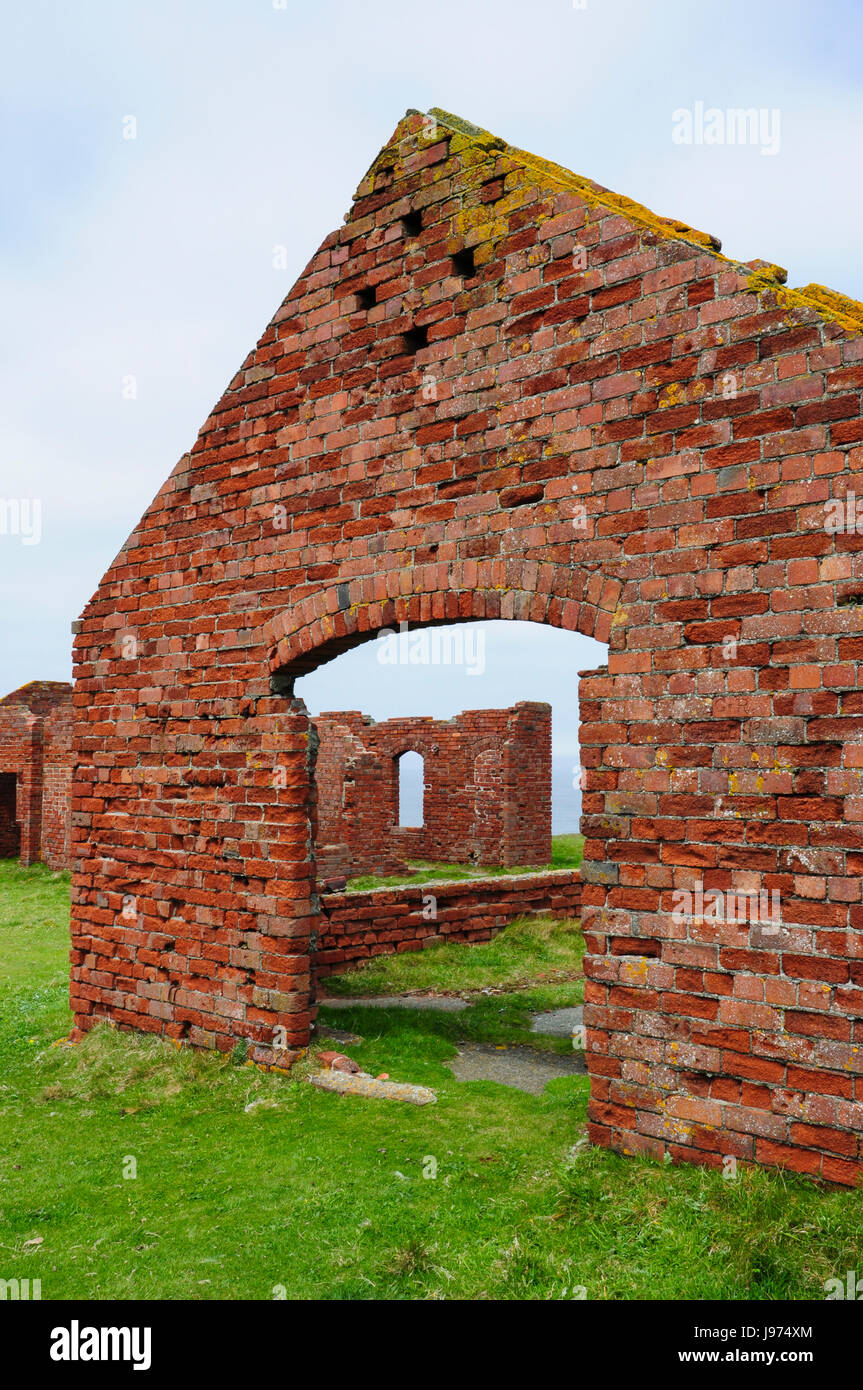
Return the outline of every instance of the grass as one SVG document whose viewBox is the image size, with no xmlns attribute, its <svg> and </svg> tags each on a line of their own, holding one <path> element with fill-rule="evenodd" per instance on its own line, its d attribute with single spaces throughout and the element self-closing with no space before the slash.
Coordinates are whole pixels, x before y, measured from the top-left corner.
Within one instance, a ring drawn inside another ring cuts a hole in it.
<svg viewBox="0 0 863 1390">
<path fill-rule="evenodd" d="M 365 1041 L 349 1051 L 367 1070 L 434 1087 L 439 1104 L 421 1108 L 318 1093 L 297 1069 L 291 1079 L 102 1026 L 75 1049 L 51 1045 L 70 1029 L 65 990 L 68 903 L 66 879 L 2 862 L 0 879 L 0 1278 L 40 1278 L 43 1298 L 270 1299 L 281 1286 L 289 1299 L 569 1299 L 583 1286 L 589 1299 L 823 1299 L 823 1280 L 861 1267 L 861 1193 L 829 1190 L 781 1173 L 741 1169 L 733 1182 L 714 1172 L 629 1159 L 587 1147 L 583 1140 L 588 1081 L 580 1076 L 560 1078 L 537 1097 L 488 1082 L 458 1083 L 444 1065 L 459 1036 L 518 1040 L 530 1006 L 575 994 L 578 984 L 569 978 L 483 996 L 460 1016 L 377 1009 L 334 1010 L 330 1021 L 356 1029 Z M 569 948 L 552 931 L 537 940 L 538 972 L 566 967 L 545 953 Z M 447 978 L 454 989 L 492 968 L 488 952 L 476 975 L 454 956 Z M 501 979 L 528 955 L 515 932 L 504 950 Z M 425 969 L 426 953 L 404 959 Z M 487 947 L 454 948 L 469 956 Z"/>
<path fill-rule="evenodd" d="M 551 869 L 574 869 L 580 867 L 582 860 L 585 836 L 579 834 L 564 834 L 552 837 L 552 850 Z"/>
<path fill-rule="evenodd" d="M 394 887 L 436 881 L 458 881 L 494 877 L 521 875 L 546 871 L 550 869 L 574 869 L 580 866 L 585 838 L 579 834 L 566 834 L 553 837 L 551 863 L 544 866 L 489 866 L 426 860 L 408 860 L 409 872 L 390 876 L 360 875 L 348 880 L 346 892 L 365 892 L 384 887 Z"/>
<path fill-rule="evenodd" d="M 419 953 L 407 953 L 373 958 L 345 974 L 329 977 L 321 984 L 326 995 L 384 995 L 421 992 L 463 994 L 483 990 L 499 992 L 520 989 L 536 984 L 568 984 L 562 991 L 567 1004 L 581 1002 L 583 991 L 582 973 L 583 937 L 576 922 L 545 917 L 524 917 L 513 922 L 491 940 L 468 947 L 455 943 L 439 943 Z"/>
<path fill-rule="evenodd" d="M 538 1050 L 572 1053 L 571 1038 L 531 1033 L 530 1021 L 531 1014 L 576 1004 L 579 991 L 573 988 L 547 987 L 481 997 L 465 1011 L 457 1013 L 375 1006 L 373 1011 L 358 1004 L 347 1007 L 330 1008 L 321 1005 L 320 1021 L 339 1028 L 361 1033 L 368 1043 L 372 1036 L 383 1041 L 384 1049 L 399 1040 L 408 1031 L 445 1040 L 452 1044 L 449 1056 L 455 1055 L 455 1045 L 461 1040 L 495 1045 L 502 1047 L 526 1043 Z"/>
<path fill-rule="evenodd" d="M 42 985 L 64 985 L 68 978 L 68 933 L 69 875 L 65 873 L 52 873 L 43 864 L 21 869 L 16 860 L 0 860 L 0 991 L 26 987 L 38 979 Z"/>
</svg>

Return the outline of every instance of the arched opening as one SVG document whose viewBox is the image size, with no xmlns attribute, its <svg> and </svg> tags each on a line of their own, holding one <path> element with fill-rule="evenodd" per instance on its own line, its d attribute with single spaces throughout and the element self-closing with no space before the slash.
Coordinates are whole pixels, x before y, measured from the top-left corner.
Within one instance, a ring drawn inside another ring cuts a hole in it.
<svg viewBox="0 0 863 1390">
<path fill-rule="evenodd" d="M 566 870 L 579 862 L 583 840 L 581 821 L 583 779 L 578 696 L 579 672 L 605 662 L 608 648 L 593 639 L 549 623 L 496 619 L 489 621 L 388 628 L 354 639 L 351 649 L 320 663 L 307 658 L 300 673 L 288 668 L 276 673 L 274 687 L 302 702 L 316 731 L 314 848 L 311 868 L 321 894 L 372 890 L 429 876 L 481 876 L 485 873 Z M 338 711 L 334 707 L 347 688 L 357 709 Z M 586 761 L 598 765 L 600 751 L 588 748 Z"/>
<path fill-rule="evenodd" d="M 422 828 L 424 821 L 424 760 L 421 754 L 412 750 L 407 750 L 394 758 L 397 774 L 397 826 L 404 828 Z"/>
<path fill-rule="evenodd" d="M 301 719 L 308 718 L 315 748 L 311 869 L 316 881 L 310 958 L 313 1018 L 325 1028 L 338 1027 L 338 999 L 430 991 L 449 998 L 460 988 L 470 1001 L 477 989 L 447 971 L 484 971 L 482 994 L 507 993 L 510 1008 L 539 1011 L 550 1034 L 558 1030 L 555 1076 L 585 1070 L 581 909 L 585 886 L 581 876 L 583 767 L 599 768 L 605 731 L 591 703 L 584 755 L 580 755 L 579 677 L 587 667 L 598 681 L 606 680 L 607 648 L 593 639 L 549 623 L 495 620 L 385 629 L 322 663 L 309 656 L 305 671 L 279 673 Z M 544 1058 L 527 1047 L 530 1084 L 545 1085 Z M 485 1053 L 476 1058 L 459 1044 L 458 1064 L 489 1066 Z M 351 795 L 333 798 L 328 787 L 350 781 Z M 492 1052 L 507 1039 L 489 1023 Z M 333 709 L 348 689 L 353 710 Z"/>
<path fill-rule="evenodd" d="M 412 636 L 438 628 L 498 620 L 549 626 L 604 643 L 611 641 L 615 615 L 626 601 L 629 588 L 634 602 L 639 593 L 618 574 L 617 543 L 612 544 L 616 559 L 589 569 L 574 564 L 526 564 L 518 560 L 419 564 L 410 571 L 411 593 L 388 597 L 388 586 L 359 579 L 340 583 L 333 589 L 304 600 L 293 609 L 265 622 L 260 638 L 268 650 L 272 687 L 276 693 L 289 693 L 295 680 L 358 646 L 388 634 L 401 639 L 409 628 Z"/>
</svg>

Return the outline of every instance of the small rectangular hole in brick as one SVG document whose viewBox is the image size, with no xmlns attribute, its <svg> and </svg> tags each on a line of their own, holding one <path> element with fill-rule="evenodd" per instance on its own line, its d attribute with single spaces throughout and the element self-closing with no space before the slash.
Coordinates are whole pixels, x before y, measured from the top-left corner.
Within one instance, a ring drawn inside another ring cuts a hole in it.
<svg viewBox="0 0 863 1390">
<path fill-rule="evenodd" d="M 415 353 L 428 344 L 428 328 L 415 325 L 403 334 L 403 344 L 405 352 Z"/>
<path fill-rule="evenodd" d="M 367 311 L 376 306 L 376 292 L 370 287 L 364 287 L 357 290 L 356 295 L 358 306 L 361 310 Z"/>
<path fill-rule="evenodd" d="M 657 939 L 623 937 L 611 938 L 610 946 L 612 955 L 621 955 L 644 956 L 656 958 L 661 955 L 661 942 Z"/>
<path fill-rule="evenodd" d="M 453 254 L 452 260 L 455 273 L 463 278 L 467 279 L 471 278 L 476 274 L 476 270 L 474 260 L 474 251 L 470 248 L 465 248 Z"/>
<path fill-rule="evenodd" d="M 401 220 L 404 233 L 408 238 L 416 238 L 422 233 L 422 220 L 420 212 L 410 211 L 403 216 Z"/>
</svg>

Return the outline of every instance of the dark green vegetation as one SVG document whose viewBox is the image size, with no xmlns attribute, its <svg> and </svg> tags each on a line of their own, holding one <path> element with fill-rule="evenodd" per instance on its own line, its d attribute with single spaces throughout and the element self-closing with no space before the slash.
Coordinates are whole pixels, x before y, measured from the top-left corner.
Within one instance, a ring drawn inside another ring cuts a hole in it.
<svg viewBox="0 0 863 1390">
<path fill-rule="evenodd" d="M 490 1298 L 569 1299 L 583 1287 L 589 1299 L 822 1298 L 824 1279 L 861 1267 L 861 1194 L 820 1190 L 801 1179 L 742 1169 L 734 1182 L 710 1172 L 626 1159 L 583 1144 L 587 1078 L 562 1077 L 539 1098 L 489 1082 L 458 1083 L 443 1065 L 459 1038 L 523 1042 L 529 1009 L 578 1001 L 579 982 L 571 978 L 578 937 L 566 924 L 539 924 L 534 981 L 523 988 L 530 932 L 523 924 L 483 947 L 452 947 L 452 968 L 437 966 L 436 986 L 463 991 L 493 971 L 495 949 L 502 976 L 467 1012 L 459 1016 L 377 1009 L 331 1010 L 329 1022 L 359 1031 L 365 1042 L 349 1050 L 366 1069 L 434 1087 L 439 1104 L 423 1108 L 319 1093 L 304 1081 L 301 1066 L 291 1078 L 262 1073 L 235 1056 L 213 1057 L 102 1027 L 77 1048 L 53 1046 L 71 1027 L 66 1002 L 68 887 L 65 877 L 0 863 L 0 1278 L 40 1278 L 43 1298 L 270 1299 L 281 1285 L 288 1297 L 333 1299 Z M 404 961 L 428 969 L 429 952 Z"/>
</svg>

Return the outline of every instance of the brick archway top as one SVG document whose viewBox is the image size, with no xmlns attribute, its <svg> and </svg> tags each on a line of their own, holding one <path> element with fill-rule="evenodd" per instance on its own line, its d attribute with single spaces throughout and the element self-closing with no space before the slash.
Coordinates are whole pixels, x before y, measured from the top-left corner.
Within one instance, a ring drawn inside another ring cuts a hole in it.
<svg viewBox="0 0 863 1390">
<path fill-rule="evenodd" d="M 393 761 L 397 761 L 408 753 L 414 754 L 424 761 L 425 756 L 418 748 L 414 746 L 414 742 L 406 742 L 405 746 L 392 753 Z"/>
<path fill-rule="evenodd" d="M 531 621 L 554 626 L 607 642 L 623 587 L 621 580 L 600 571 L 516 560 L 420 566 L 414 569 L 338 583 L 316 593 L 264 625 L 262 637 L 269 655 L 269 669 L 295 676 L 307 674 L 343 652 L 374 638 L 380 631 L 406 622 L 414 628 L 492 619 Z M 409 584 L 411 593 L 397 592 Z"/>
</svg>

